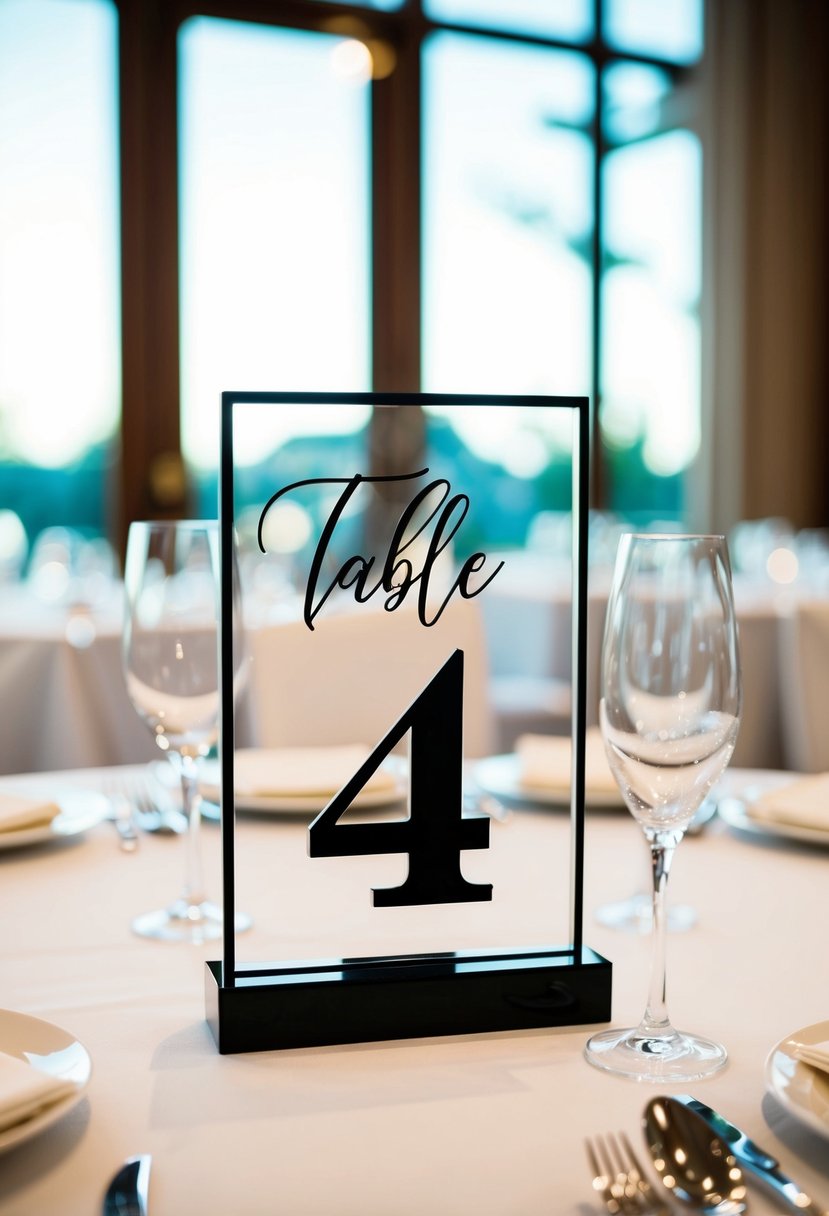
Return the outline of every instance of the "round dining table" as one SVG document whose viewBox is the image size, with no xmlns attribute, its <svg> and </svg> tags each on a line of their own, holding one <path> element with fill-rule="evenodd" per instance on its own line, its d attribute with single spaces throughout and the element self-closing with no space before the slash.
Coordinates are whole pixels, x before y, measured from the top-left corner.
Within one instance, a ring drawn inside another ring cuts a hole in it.
<svg viewBox="0 0 829 1216">
<path fill-rule="evenodd" d="M 829 1209 L 829 1076 L 825 1077 L 826 1123 L 822 1130 L 767 1086 L 765 1065 L 775 1045 L 800 1028 L 829 1023 L 829 975 L 824 892 L 829 875 L 829 848 L 774 836 L 737 832 L 718 819 L 680 844 L 668 899 L 695 908 L 696 925 L 668 939 L 668 998 L 675 1024 L 724 1042 L 730 1055 L 725 1069 L 703 1082 L 661 1087 L 624 1080 L 589 1066 L 582 1053 L 592 1027 L 574 1026 L 220 1055 L 205 1021 L 204 961 L 218 957 L 216 943 L 196 946 L 141 940 L 129 930 L 132 917 L 168 900 L 183 879 L 183 841 L 175 836 L 142 834 L 137 849 L 126 851 L 108 818 L 70 839 L 0 849 L 0 1006 L 55 1024 L 83 1043 L 92 1060 L 92 1075 L 81 1101 L 51 1127 L 0 1154 L 0 1211 L 5 1216 L 90 1216 L 101 1211 L 106 1183 L 126 1157 L 151 1153 L 149 1216 L 590 1216 L 604 1210 L 592 1187 L 584 1141 L 593 1134 L 624 1131 L 647 1160 L 641 1124 L 645 1104 L 658 1093 L 689 1092 L 722 1113 L 772 1153 L 823 1209 Z M 612 1022 L 633 1025 L 643 1011 L 649 971 L 649 937 L 602 926 L 595 917 L 600 905 L 631 894 L 647 875 L 645 843 L 637 826 L 623 809 L 586 811 L 584 941 L 613 963 Z M 285 850 L 303 847 L 307 823 L 297 816 L 253 812 L 238 817 L 235 848 L 246 875 L 245 909 L 254 919 L 244 947 L 255 957 L 302 955 L 315 946 L 291 911 L 296 879 L 278 860 Z M 559 809 L 518 807 L 491 828 L 493 838 L 506 837 L 515 878 L 538 850 L 569 848 L 569 816 Z M 79 770 L 1 778 L 0 790 L 60 795 L 70 788 L 92 798 L 135 770 Z M 207 887 L 220 891 L 220 832 L 214 823 L 203 824 L 202 841 Z M 750 1181 L 750 1212 L 757 1216 L 781 1210 L 772 1197 Z M 733 769 L 724 778 L 723 789 L 739 792 L 769 776 Z"/>
</svg>

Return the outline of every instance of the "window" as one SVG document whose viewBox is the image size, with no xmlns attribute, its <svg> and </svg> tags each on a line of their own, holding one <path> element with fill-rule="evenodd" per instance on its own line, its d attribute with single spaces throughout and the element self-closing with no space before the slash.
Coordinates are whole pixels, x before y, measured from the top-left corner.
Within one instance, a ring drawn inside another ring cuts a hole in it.
<svg viewBox="0 0 829 1216">
<path fill-rule="evenodd" d="M 351 49 L 341 36 L 322 32 L 273 28 L 197 17 L 184 23 L 179 36 L 182 449 L 193 481 L 199 488 L 199 510 L 214 514 L 220 392 L 233 387 L 255 389 L 275 384 L 298 390 L 365 390 L 370 389 L 369 86 L 366 74 L 342 51 Z M 259 429 L 237 436 L 238 460 L 253 465 L 262 459 L 263 449 L 315 429 L 319 416 L 311 409 L 298 419 L 294 433 L 263 436 Z M 355 412 L 342 411 L 342 425 L 350 430 Z"/>
<path fill-rule="evenodd" d="M 70 0 L 0 0 L 0 406 L 0 495 L 20 513 L 31 536 L 56 519 L 99 530 L 105 527 L 107 470 L 123 389 L 120 520 L 190 510 L 213 514 L 218 395 L 223 387 L 585 393 L 598 405 L 594 431 L 595 503 L 639 521 L 682 518 L 686 479 L 699 445 L 700 146 L 695 132 L 694 71 L 703 47 L 701 0 L 383 0 L 342 7 L 313 0 L 225 0 L 203 15 L 193 0 Z M 471 446 L 497 448 L 514 470 L 531 467 L 562 439 L 518 427 L 505 449 L 502 436 L 459 436 Z M 118 296 L 118 83 L 120 87 L 121 307 Z M 53 498 L 30 487 L 60 485 Z M 366 421 L 343 420 L 349 434 Z"/>
<path fill-rule="evenodd" d="M 109 468 L 120 415 L 120 316 L 117 130 L 117 13 L 108 0 L 0 0 L 0 507 L 22 519 L 30 540 L 47 525 L 59 522 L 99 533 L 105 529 L 109 504 Z"/>
</svg>

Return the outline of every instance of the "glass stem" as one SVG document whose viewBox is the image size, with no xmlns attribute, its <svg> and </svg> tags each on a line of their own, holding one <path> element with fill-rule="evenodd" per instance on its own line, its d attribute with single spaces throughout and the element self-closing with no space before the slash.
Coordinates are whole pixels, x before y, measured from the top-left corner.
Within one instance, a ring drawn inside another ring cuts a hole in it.
<svg viewBox="0 0 829 1216">
<path fill-rule="evenodd" d="M 183 810 L 187 820 L 187 852 L 186 857 L 184 898 L 189 906 L 200 905 L 205 899 L 203 881 L 200 836 L 200 809 L 201 797 L 198 791 L 198 772 L 196 760 L 192 756 L 180 755 L 180 773 Z"/>
<path fill-rule="evenodd" d="M 653 893 L 652 898 L 652 953 L 650 983 L 647 1007 L 638 1031 L 650 1035 L 668 1036 L 674 1033 L 669 1018 L 666 999 L 666 931 L 667 925 L 665 895 L 670 868 L 678 839 L 672 834 L 666 836 L 660 833 L 648 837 L 651 855 Z"/>
</svg>

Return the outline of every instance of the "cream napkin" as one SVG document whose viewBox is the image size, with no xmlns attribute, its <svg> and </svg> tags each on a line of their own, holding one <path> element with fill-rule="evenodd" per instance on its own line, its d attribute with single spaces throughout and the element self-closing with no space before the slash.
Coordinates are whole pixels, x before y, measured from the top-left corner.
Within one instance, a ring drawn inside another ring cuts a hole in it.
<svg viewBox="0 0 829 1216">
<path fill-rule="evenodd" d="M 21 1059 L 0 1052 L 0 1132 L 31 1118 L 74 1092 L 76 1087 L 73 1082 L 48 1075 Z"/>
<path fill-rule="evenodd" d="M 746 810 L 750 818 L 759 822 L 777 824 L 829 831 L 829 772 L 801 778 L 767 793 L 747 805 Z"/>
<path fill-rule="evenodd" d="M 11 831 L 47 826 L 59 813 L 59 807 L 53 803 L 29 798 L 10 793 L 1 792 L 0 797 L 0 832 Z"/>
<path fill-rule="evenodd" d="M 519 762 L 519 782 L 524 787 L 569 794 L 571 782 L 571 742 L 569 737 L 530 735 L 521 736 L 516 743 L 516 752 Z M 585 753 L 585 789 L 587 794 L 602 795 L 618 795 L 621 803 L 621 794 L 607 762 L 603 741 L 599 728 L 591 728 L 586 732 Z"/>
<path fill-rule="evenodd" d="M 240 749 L 235 756 L 235 786 L 237 794 L 264 797 L 328 797 L 336 793 L 354 774 L 370 753 L 370 748 L 362 745 L 339 745 L 341 746 L 274 749 Z M 394 792 L 398 783 L 395 773 L 381 765 L 370 777 L 363 788 L 363 793 Z"/>
<path fill-rule="evenodd" d="M 820 1043 L 808 1045 L 796 1043 L 794 1050 L 796 1058 L 816 1069 L 829 1074 L 829 1040 Z"/>
</svg>

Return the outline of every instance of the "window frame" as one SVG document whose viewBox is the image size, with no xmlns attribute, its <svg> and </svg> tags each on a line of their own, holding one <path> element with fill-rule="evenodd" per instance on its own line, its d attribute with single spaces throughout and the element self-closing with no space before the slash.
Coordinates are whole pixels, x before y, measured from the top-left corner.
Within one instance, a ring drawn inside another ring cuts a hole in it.
<svg viewBox="0 0 829 1216">
<path fill-rule="evenodd" d="M 679 66 L 654 57 L 618 51 L 602 40 L 602 0 L 593 0 L 594 36 L 578 44 L 550 37 L 520 34 L 483 26 L 431 21 L 423 12 L 422 0 L 408 0 L 400 10 L 389 12 L 320 0 L 115 0 L 119 15 L 122 262 L 122 370 L 121 471 L 117 541 L 123 546 L 130 519 L 178 516 L 188 510 L 186 475 L 181 452 L 180 398 L 178 212 L 178 31 L 186 19 L 203 16 L 309 30 L 325 30 L 333 17 L 358 19 L 373 37 L 389 42 L 396 56 L 395 71 L 371 84 L 371 286 L 372 390 L 376 392 L 419 392 L 421 368 L 421 45 L 430 34 L 440 30 L 585 54 L 596 67 L 592 142 L 595 150 L 593 176 L 591 415 L 591 504 L 606 502 L 599 429 L 602 304 L 602 166 L 611 147 L 603 136 L 603 68 L 619 60 L 663 69 L 676 87 L 692 81 L 699 65 Z"/>
</svg>

